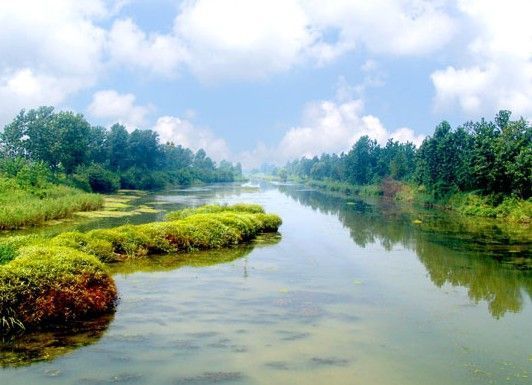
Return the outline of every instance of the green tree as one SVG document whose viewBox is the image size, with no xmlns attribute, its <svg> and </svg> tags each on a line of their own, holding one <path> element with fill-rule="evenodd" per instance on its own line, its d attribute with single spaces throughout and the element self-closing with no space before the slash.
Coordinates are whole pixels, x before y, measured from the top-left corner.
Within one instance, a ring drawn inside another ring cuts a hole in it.
<svg viewBox="0 0 532 385">
<path fill-rule="evenodd" d="M 53 161 L 59 163 L 67 174 L 72 174 L 77 167 L 86 161 L 88 152 L 88 145 L 90 141 L 91 127 L 81 114 L 75 114 L 71 112 L 59 112 L 52 117 L 51 124 L 51 128 L 57 141 L 50 150 Z"/>
<path fill-rule="evenodd" d="M 108 134 L 107 141 L 108 162 L 111 169 L 115 171 L 125 171 L 129 166 L 129 154 L 128 141 L 129 135 L 125 127 L 117 123 L 112 126 Z"/>
</svg>

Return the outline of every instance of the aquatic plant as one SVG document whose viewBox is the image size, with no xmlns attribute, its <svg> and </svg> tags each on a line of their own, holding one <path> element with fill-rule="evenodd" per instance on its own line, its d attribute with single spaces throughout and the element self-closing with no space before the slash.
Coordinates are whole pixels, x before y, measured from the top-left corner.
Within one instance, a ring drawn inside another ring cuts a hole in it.
<svg viewBox="0 0 532 385">
<path fill-rule="evenodd" d="M 211 205 L 189 210 L 185 213 L 178 212 L 182 219 L 138 225 L 125 225 L 110 229 L 99 229 L 90 231 L 86 233 L 70 232 L 61 234 L 49 241 L 52 245 L 70 247 L 97 256 L 102 262 L 114 262 L 134 257 L 141 257 L 149 255 L 166 253 L 185 252 L 196 250 L 214 249 L 232 246 L 249 240 L 264 232 L 276 232 L 283 221 L 276 215 L 264 213 L 262 207 L 255 205 L 217 206 Z"/>
<path fill-rule="evenodd" d="M 19 249 L 17 258 L 0 268 L 0 334 L 4 335 L 48 323 L 72 321 L 106 313 L 114 309 L 117 298 L 116 287 L 106 267 L 95 257 L 68 247 L 50 246 L 32 246 Z"/>
<path fill-rule="evenodd" d="M 0 242 L 0 274 L 0 335 L 49 323 L 64 323 L 106 313 L 114 309 L 117 297 L 115 285 L 104 263 L 115 262 L 155 255 L 230 247 L 249 240 L 262 233 L 276 232 L 281 224 L 281 219 L 277 215 L 266 214 L 260 205 L 241 205 L 231 206 L 208 206 L 188 211 L 181 219 L 164 222 L 156 222 L 140 225 L 125 225 L 114 228 L 93 230 L 85 233 L 73 231 L 60 234 L 50 239 L 33 236 L 10 237 Z"/>
<path fill-rule="evenodd" d="M 241 212 L 255 213 L 265 213 L 264 209 L 260 205 L 256 204 L 248 204 L 241 203 L 228 206 L 230 205 L 206 205 L 194 208 L 188 208 L 169 213 L 165 218 L 170 221 L 172 220 L 183 219 L 189 216 L 199 214 L 205 214 L 225 212 Z"/>
</svg>

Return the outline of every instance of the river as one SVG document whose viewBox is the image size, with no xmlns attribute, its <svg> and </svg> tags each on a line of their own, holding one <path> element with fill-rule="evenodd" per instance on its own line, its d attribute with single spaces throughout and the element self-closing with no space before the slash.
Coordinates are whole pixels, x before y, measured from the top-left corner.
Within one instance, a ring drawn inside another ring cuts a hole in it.
<svg viewBox="0 0 532 385">
<path fill-rule="evenodd" d="M 299 186 L 263 186 L 255 191 L 234 185 L 218 185 L 196 188 L 172 190 L 139 198 L 139 204 L 162 208 L 163 212 L 121 218 L 89 220 L 67 226 L 83 230 L 126 222 L 137 223 L 161 219 L 165 211 L 207 203 L 255 202 L 283 218 L 280 236 L 260 237 L 256 242 L 229 250 L 159 257 L 112 266 L 121 299 L 115 315 L 77 325 L 72 329 L 34 334 L 1 346 L 0 384 L 193 384 L 360 384 L 399 385 L 532 384 L 532 296 L 531 241 L 528 227 L 516 231 L 493 222 L 468 221 L 429 211 L 405 211 L 388 202 L 370 202 L 325 194 Z"/>
</svg>

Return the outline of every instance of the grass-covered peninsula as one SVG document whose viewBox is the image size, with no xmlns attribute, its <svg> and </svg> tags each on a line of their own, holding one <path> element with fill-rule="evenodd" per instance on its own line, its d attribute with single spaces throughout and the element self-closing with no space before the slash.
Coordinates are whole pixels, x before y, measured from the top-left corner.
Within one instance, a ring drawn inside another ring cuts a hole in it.
<svg viewBox="0 0 532 385">
<path fill-rule="evenodd" d="M 239 204 L 232 206 L 221 206 L 213 205 L 179 211 L 168 215 L 168 221 L 138 225 L 127 225 L 109 229 L 100 229 L 87 232 L 66 232 L 49 239 L 37 236 L 21 236 L 4 239 L 0 244 L 0 334 L 6 335 L 24 330 L 77 320 L 112 311 L 116 305 L 118 294 L 107 264 L 119 262 L 132 258 L 141 258 L 168 253 L 177 253 L 229 247 L 251 240 L 261 233 L 276 232 L 281 224 L 281 219 L 277 215 L 265 213 L 262 206 Z"/>
</svg>

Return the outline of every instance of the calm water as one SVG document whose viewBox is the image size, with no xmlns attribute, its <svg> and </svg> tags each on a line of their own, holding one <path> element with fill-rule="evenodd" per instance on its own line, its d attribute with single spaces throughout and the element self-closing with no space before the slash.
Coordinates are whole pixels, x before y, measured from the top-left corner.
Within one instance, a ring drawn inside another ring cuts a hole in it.
<svg viewBox="0 0 532 385">
<path fill-rule="evenodd" d="M 284 218 L 279 237 L 260 238 L 257 243 L 230 250 L 183 256 L 168 256 L 114 266 L 121 302 L 115 315 L 77 326 L 76 330 L 34 335 L 5 347 L 1 354 L 0 385 L 9 384 L 277 384 L 532 384 L 532 310 L 531 237 L 527 229 L 511 230 L 488 222 L 468 221 L 426 213 L 406 212 L 382 203 L 371 204 L 330 196 L 295 186 L 269 187 L 253 192 L 230 186 L 217 186 L 200 189 L 179 190 L 142 198 L 142 203 L 167 210 L 210 202 L 257 202 Z M 122 221 L 139 222 L 161 218 L 163 213 L 110 220 L 100 220 L 68 226 L 85 229 L 113 225 Z"/>
</svg>

